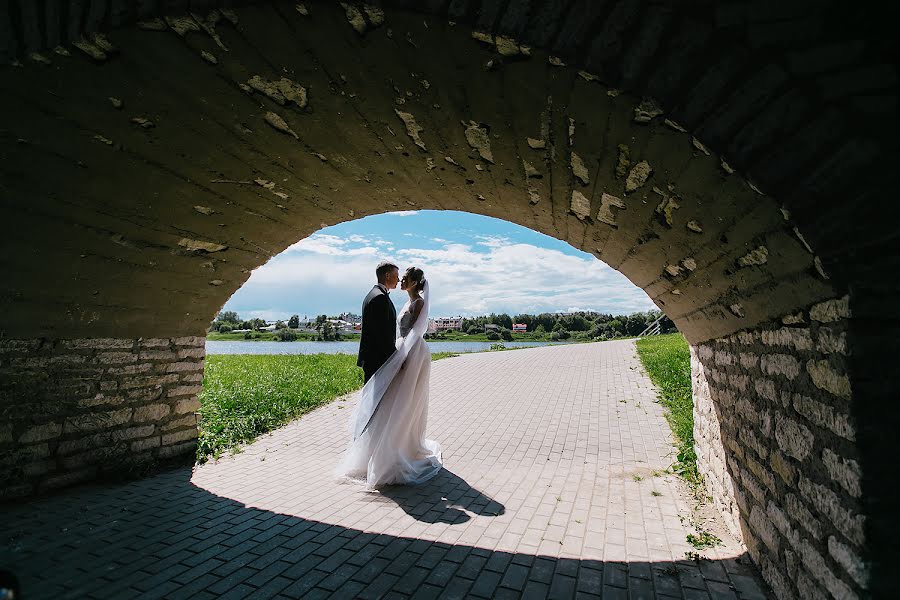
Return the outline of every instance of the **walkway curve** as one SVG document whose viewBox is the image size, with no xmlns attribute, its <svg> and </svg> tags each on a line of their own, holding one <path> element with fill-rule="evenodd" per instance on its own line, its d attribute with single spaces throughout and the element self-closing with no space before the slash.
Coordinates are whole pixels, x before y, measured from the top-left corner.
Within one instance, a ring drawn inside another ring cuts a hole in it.
<svg viewBox="0 0 900 600">
<path fill-rule="evenodd" d="M 632 340 L 458 356 L 434 363 L 428 435 L 443 445 L 446 470 L 432 482 L 418 487 L 394 487 L 377 494 L 332 481 L 331 472 L 347 441 L 346 424 L 352 398 L 336 401 L 255 442 L 237 455 L 189 471 L 185 468 L 127 484 L 85 486 L 5 512 L 4 549 L 0 565 L 12 565 L 25 583 L 26 598 L 184 598 L 241 597 L 334 598 L 546 598 L 602 597 L 765 598 L 762 586 L 742 548 L 712 519 L 703 524 L 725 540 L 725 544 L 704 553 L 710 560 L 687 560 L 693 503 L 679 479 L 659 473 L 672 462 L 672 438 L 653 388 L 636 355 Z"/>
</svg>

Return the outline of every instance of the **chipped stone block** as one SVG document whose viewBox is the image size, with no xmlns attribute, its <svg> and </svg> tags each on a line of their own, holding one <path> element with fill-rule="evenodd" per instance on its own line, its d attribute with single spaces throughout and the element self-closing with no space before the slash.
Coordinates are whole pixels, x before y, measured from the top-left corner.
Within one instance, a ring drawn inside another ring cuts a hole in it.
<svg viewBox="0 0 900 600">
<path fill-rule="evenodd" d="M 136 441 L 131 443 L 130 448 L 131 452 L 138 452 L 149 449 L 159 447 L 161 443 L 161 439 L 160 436 L 155 436 L 153 437 Z"/>
<path fill-rule="evenodd" d="M 186 415 L 168 422 L 161 426 L 161 432 L 167 432 L 182 429 L 186 427 L 195 427 L 197 423 L 197 415 L 193 414 L 188 414 Z"/>
<path fill-rule="evenodd" d="M 597 220 L 613 227 L 618 227 L 617 220 L 617 211 L 626 209 L 626 203 L 620 198 L 604 192 L 601 196 L 601 203 L 597 215 Z"/>
<path fill-rule="evenodd" d="M 831 406 L 799 394 L 793 394 L 792 404 L 795 411 L 802 415 L 814 424 L 830 430 L 837 435 L 851 441 L 855 441 L 855 429 L 848 414 L 836 412 Z"/>
<path fill-rule="evenodd" d="M 754 379 L 754 388 L 757 394 L 761 397 L 774 401 L 777 399 L 774 383 L 772 380 L 766 379 Z"/>
<path fill-rule="evenodd" d="M 799 552 L 801 560 L 814 577 L 829 591 L 833 598 L 837 598 L 850 600 L 858 598 L 849 586 L 837 577 L 834 574 L 827 565 L 824 559 L 807 540 L 803 539 L 800 545 Z"/>
<path fill-rule="evenodd" d="M 806 323 L 802 312 L 797 313 L 789 315 L 782 316 L 781 322 L 786 325 L 790 325 L 801 324 Z"/>
<path fill-rule="evenodd" d="M 583 221 L 590 217 L 590 201 L 579 190 L 573 190 L 572 192 L 570 204 L 570 210 L 579 220 Z"/>
<path fill-rule="evenodd" d="M 775 437 L 782 451 L 786 454 L 795 458 L 800 461 L 805 460 L 810 454 L 814 441 L 814 437 L 811 431 L 805 426 L 794 420 L 777 413 L 775 416 Z"/>
<path fill-rule="evenodd" d="M 828 448 L 825 448 L 822 453 L 822 461 L 831 478 L 849 493 L 853 497 L 858 498 L 862 495 L 860 482 L 862 475 L 860 466 L 858 462 L 852 459 L 841 457 Z"/>
<path fill-rule="evenodd" d="M 473 121 L 468 124 L 465 129 L 465 136 L 468 144 L 477 151 L 482 159 L 490 163 L 494 162 L 487 128 Z"/>
<path fill-rule="evenodd" d="M 676 122 L 668 118 L 664 119 L 664 124 L 674 130 L 682 133 L 686 133 L 687 131 L 686 129 Z"/>
<path fill-rule="evenodd" d="M 837 494 L 829 488 L 813 482 L 801 475 L 799 479 L 799 488 L 801 493 L 816 509 L 819 513 L 827 517 L 838 530 L 851 541 L 858 545 L 862 545 L 865 541 L 864 526 L 865 517 L 844 506 Z"/>
<path fill-rule="evenodd" d="M 850 382 L 847 375 L 838 372 L 831 366 L 827 360 L 820 360 L 810 359 L 806 364 L 806 369 L 816 386 L 837 396 L 844 398 L 850 398 L 851 394 Z"/>
<path fill-rule="evenodd" d="M 197 253 L 213 253 L 223 251 L 229 248 L 227 245 L 195 239 L 183 238 L 178 243 L 178 245 L 184 247 L 186 250 Z"/>
<path fill-rule="evenodd" d="M 865 590 L 868 586 L 869 578 L 869 569 L 868 564 L 861 559 L 858 553 L 854 549 L 840 541 L 834 536 L 829 536 L 828 541 L 828 545 L 829 553 L 839 565 L 841 565 L 850 577 Z"/>
<path fill-rule="evenodd" d="M 99 62 L 105 61 L 108 57 L 106 52 L 96 44 L 84 37 L 83 37 L 71 43 L 73 45 L 93 60 Z"/>
<path fill-rule="evenodd" d="M 827 354 L 834 353 L 844 355 L 848 354 L 846 332 L 838 332 L 826 327 L 820 327 L 817 332 L 816 345 L 816 349 L 820 352 Z"/>
<path fill-rule="evenodd" d="M 851 313 L 849 303 L 849 295 L 838 299 L 833 299 L 822 302 L 815 305 L 810 309 L 810 318 L 815 321 L 826 323 L 834 322 L 844 318 L 851 318 Z"/>
<path fill-rule="evenodd" d="M 166 16 L 164 18 L 167 25 L 180 36 L 184 37 L 191 32 L 200 32 L 202 27 L 190 16 Z"/>
<path fill-rule="evenodd" d="M 787 346 L 803 351 L 811 350 L 813 346 L 811 334 L 809 330 L 804 328 L 781 328 L 774 330 L 764 330 L 761 334 L 761 342 L 766 345 L 773 346 Z"/>
<path fill-rule="evenodd" d="M 200 402 L 197 396 L 176 401 L 174 408 L 174 412 L 177 414 L 193 413 L 199 411 L 200 407 Z M 201 386 L 190 386 L 193 387 L 203 387 Z"/>
<path fill-rule="evenodd" d="M 528 161 L 523 159 L 522 161 L 523 165 L 523 171 L 526 178 L 541 178 L 542 175 L 538 169 Z"/>
<path fill-rule="evenodd" d="M 306 108 L 308 104 L 307 91 L 302 85 L 285 77 L 275 80 L 268 80 L 258 75 L 255 75 L 247 81 L 246 85 L 268 97 L 282 106 L 292 103 L 302 109 Z"/>
<path fill-rule="evenodd" d="M 775 449 L 770 454 L 770 463 L 773 469 L 781 478 L 789 486 L 793 486 L 796 478 L 796 470 L 787 458 Z"/>
<path fill-rule="evenodd" d="M 404 124 L 408 135 L 413 142 L 417 146 L 422 150 L 427 150 L 425 144 L 419 134 L 425 130 L 417 122 L 415 118 L 411 113 L 405 112 L 395 109 L 395 112 Z"/>
<path fill-rule="evenodd" d="M 755 504 L 751 511 L 749 522 L 750 526 L 771 551 L 773 555 L 777 556 L 780 549 L 780 544 L 779 537 L 775 528 L 769 519 L 765 511 Z"/>
<path fill-rule="evenodd" d="M 529 147 L 533 149 L 546 149 L 546 141 L 542 139 L 537 139 L 528 137 L 526 141 Z"/>
<path fill-rule="evenodd" d="M 576 178 L 580 180 L 583 185 L 587 185 L 590 183 L 590 179 L 588 171 L 581 157 L 574 151 L 571 154 L 571 166 L 573 174 Z"/>
<path fill-rule="evenodd" d="M 143 422 L 157 421 L 166 416 L 170 413 L 170 407 L 166 404 L 153 404 L 151 405 L 138 407 L 134 409 L 133 421 L 138 423 Z"/>
<path fill-rule="evenodd" d="M 188 440 L 193 440 L 197 438 L 199 434 L 198 430 L 195 428 L 188 428 L 186 429 L 166 434 L 162 436 L 162 446 L 168 446 Z"/>
<path fill-rule="evenodd" d="M 637 123 L 648 123 L 654 118 L 660 115 L 664 112 L 657 101 L 652 98 L 644 98 L 637 107 L 634 108 L 634 114 L 633 121 Z"/>
<path fill-rule="evenodd" d="M 177 386 L 172 388 L 168 391 L 167 396 L 171 397 L 189 395 L 194 395 L 199 394 L 202 390 L 202 385 L 183 385 L 181 386 Z"/>
<path fill-rule="evenodd" d="M 656 214 L 660 216 L 660 220 L 666 225 L 671 228 L 673 225 L 673 219 L 674 211 L 681 207 L 676 196 L 671 194 L 656 187 L 653 187 L 653 192 L 660 196 L 661 200 L 655 210 Z"/>
<path fill-rule="evenodd" d="M 757 266 L 762 265 L 767 263 L 769 254 L 768 249 L 764 246 L 759 246 L 738 259 L 737 263 L 739 267 Z"/>
<path fill-rule="evenodd" d="M 283 118 L 274 112 L 269 111 L 264 116 L 265 122 L 275 129 L 283 133 L 290 135 L 299 141 L 299 136 L 291 129 Z"/>
<path fill-rule="evenodd" d="M 625 184 L 625 192 L 630 193 L 642 187 L 652 173 L 652 169 L 646 160 L 642 160 L 635 165 L 628 174 Z"/>
<path fill-rule="evenodd" d="M 760 367 L 763 372 L 770 375 L 780 375 L 792 380 L 799 375 L 801 368 L 800 362 L 796 358 L 791 355 L 783 354 L 766 354 L 761 357 Z"/>
<path fill-rule="evenodd" d="M 528 189 L 529 204 L 533 206 L 540 202 L 541 198 L 537 191 L 533 189 Z"/>
</svg>

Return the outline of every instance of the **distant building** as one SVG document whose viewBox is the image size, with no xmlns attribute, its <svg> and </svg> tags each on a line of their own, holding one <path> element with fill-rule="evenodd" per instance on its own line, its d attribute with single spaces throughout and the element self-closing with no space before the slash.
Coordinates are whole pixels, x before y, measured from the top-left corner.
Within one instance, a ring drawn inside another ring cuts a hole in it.
<svg viewBox="0 0 900 600">
<path fill-rule="evenodd" d="M 361 323 L 362 317 L 353 313 L 346 312 L 339 315 L 339 319 L 347 322 L 353 324 Z"/>
<path fill-rule="evenodd" d="M 436 331 L 447 330 L 462 330 L 462 317 L 439 317 L 434 319 L 434 326 Z"/>
<path fill-rule="evenodd" d="M 525 333 L 527 330 L 527 325 L 522 323 L 514 323 L 512 327 L 512 331 L 515 333 Z"/>
</svg>

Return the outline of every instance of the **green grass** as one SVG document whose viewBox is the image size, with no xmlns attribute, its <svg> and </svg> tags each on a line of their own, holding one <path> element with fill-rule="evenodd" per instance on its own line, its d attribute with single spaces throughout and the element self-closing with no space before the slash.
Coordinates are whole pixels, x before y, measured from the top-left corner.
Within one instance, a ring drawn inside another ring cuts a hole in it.
<svg viewBox="0 0 900 600">
<path fill-rule="evenodd" d="M 363 383 L 363 371 L 356 366 L 356 356 L 344 354 L 316 354 L 312 355 L 211 355 L 207 357 L 202 391 L 200 395 L 201 408 L 200 434 L 197 451 L 197 462 L 203 462 L 243 443 L 251 442 L 259 435 L 273 430 L 306 413 L 343 395 L 360 388 Z M 432 360 L 454 357 L 458 353 L 442 352 L 432 354 Z"/>
<path fill-rule="evenodd" d="M 636 343 L 639 356 L 652 381 L 660 390 L 660 401 L 667 408 L 666 417 L 678 441 L 678 452 L 677 459 L 672 469 L 694 486 L 701 481 L 697 469 L 693 433 L 693 411 L 690 368 L 689 346 L 682 335 L 677 333 L 643 338 Z"/>
<path fill-rule="evenodd" d="M 202 462 L 242 443 L 250 442 L 259 435 L 272 430 L 317 407 L 362 386 L 363 372 L 356 365 L 356 356 L 341 354 L 317 354 L 313 355 L 212 355 L 207 357 L 202 391 L 200 395 L 201 407 L 200 433 L 196 458 Z"/>
</svg>

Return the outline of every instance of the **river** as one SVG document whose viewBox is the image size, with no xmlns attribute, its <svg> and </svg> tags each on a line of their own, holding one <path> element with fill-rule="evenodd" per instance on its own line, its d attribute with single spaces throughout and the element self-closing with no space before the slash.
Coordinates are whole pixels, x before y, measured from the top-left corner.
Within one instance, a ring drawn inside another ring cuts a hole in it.
<svg viewBox="0 0 900 600">
<path fill-rule="evenodd" d="M 349 354 L 357 354 L 359 341 L 318 342 L 308 341 L 282 342 L 268 341 L 206 341 L 206 351 L 207 355 L 220 354 L 334 354 L 340 353 Z M 468 353 L 489 350 L 491 345 L 498 342 L 440 341 L 442 342 L 427 342 L 432 353 L 441 352 Z M 534 347 L 563 344 L 568 342 L 502 342 L 507 348 L 524 347 Z"/>
</svg>

